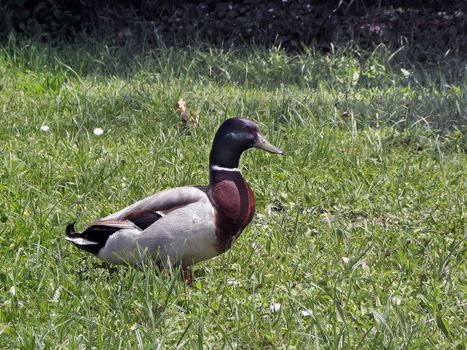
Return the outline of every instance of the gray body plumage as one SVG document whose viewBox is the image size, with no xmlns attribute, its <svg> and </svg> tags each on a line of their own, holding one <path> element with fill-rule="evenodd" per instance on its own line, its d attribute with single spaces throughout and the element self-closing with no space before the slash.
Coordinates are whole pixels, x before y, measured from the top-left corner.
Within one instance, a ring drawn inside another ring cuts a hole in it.
<svg viewBox="0 0 467 350">
<path fill-rule="evenodd" d="M 132 205 L 106 217 L 91 225 L 105 225 L 120 229 L 110 235 L 105 244 L 99 251 L 97 256 L 106 262 L 137 264 L 149 254 L 156 262 L 166 266 L 180 264 L 184 266 L 189 266 L 203 260 L 209 259 L 219 254 L 216 244 L 214 209 L 206 193 L 201 189 L 194 187 L 181 187 L 162 191 L 137 202 Z M 156 212 L 162 217 L 143 230 L 124 218 L 134 212 Z M 83 244 L 83 238 L 65 238 L 71 242 Z M 92 240 L 87 242 L 92 245 Z"/>
</svg>

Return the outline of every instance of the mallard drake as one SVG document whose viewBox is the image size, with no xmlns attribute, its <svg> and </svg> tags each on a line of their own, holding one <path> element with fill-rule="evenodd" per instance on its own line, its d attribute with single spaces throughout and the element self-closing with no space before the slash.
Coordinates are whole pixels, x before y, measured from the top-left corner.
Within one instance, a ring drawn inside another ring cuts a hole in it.
<svg viewBox="0 0 467 350">
<path fill-rule="evenodd" d="M 107 216 L 91 224 L 81 233 L 75 231 L 74 223 L 67 225 L 65 239 L 79 248 L 91 253 L 106 262 L 138 265 L 148 253 L 160 268 L 171 266 L 181 265 L 186 278 L 191 277 L 187 268 L 198 262 L 212 258 L 223 253 L 229 249 L 252 219 L 255 211 L 255 198 L 252 190 L 243 177 L 238 167 L 241 155 L 245 150 L 255 147 L 272 153 L 283 154 L 282 150 L 274 146 L 266 140 L 255 123 L 245 118 L 231 118 L 222 123 L 215 135 L 210 154 L 209 169 L 209 186 L 190 186 L 167 189 L 139 201 L 113 214 Z"/>
</svg>

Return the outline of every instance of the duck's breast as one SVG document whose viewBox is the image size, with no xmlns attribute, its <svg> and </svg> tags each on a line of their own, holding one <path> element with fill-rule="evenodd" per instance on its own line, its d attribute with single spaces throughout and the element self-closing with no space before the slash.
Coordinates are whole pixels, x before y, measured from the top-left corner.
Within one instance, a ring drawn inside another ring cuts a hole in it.
<svg viewBox="0 0 467 350">
<path fill-rule="evenodd" d="M 252 219 L 255 212 L 255 198 L 253 192 L 239 171 L 217 171 L 211 175 L 213 180 L 209 188 L 208 195 L 213 204 L 215 211 L 216 232 L 219 243 L 219 249 L 222 251 L 228 250 L 235 240 Z"/>
</svg>

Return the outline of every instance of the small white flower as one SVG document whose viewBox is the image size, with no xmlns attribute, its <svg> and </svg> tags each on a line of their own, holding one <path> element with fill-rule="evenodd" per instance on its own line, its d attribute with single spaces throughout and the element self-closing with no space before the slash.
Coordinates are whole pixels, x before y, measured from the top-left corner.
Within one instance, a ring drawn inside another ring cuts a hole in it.
<svg viewBox="0 0 467 350">
<path fill-rule="evenodd" d="M 410 71 L 403 68 L 400 69 L 402 73 L 406 78 L 410 77 L 412 73 Z"/>
<path fill-rule="evenodd" d="M 230 285 L 236 286 L 241 284 L 240 283 L 238 280 L 233 279 L 229 279 L 228 281 L 227 279 L 227 284 Z"/>
<path fill-rule="evenodd" d="M 55 291 L 52 299 L 48 301 L 53 302 L 59 302 L 62 286 L 59 286 Z"/>
<path fill-rule="evenodd" d="M 350 260 L 349 258 L 344 256 L 343 258 L 342 256 L 342 261 L 346 264 L 348 264 Z"/>
<path fill-rule="evenodd" d="M 101 128 L 94 128 L 93 133 L 97 136 L 99 136 L 103 134 L 104 132 L 105 131 Z"/>
<path fill-rule="evenodd" d="M 305 317 L 309 317 L 314 315 L 313 314 L 312 310 L 308 309 L 302 309 L 301 311 L 301 315 Z"/>
<path fill-rule="evenodd" d="M 50 129 L 48 125 L 42 124 L 44 125 L 41 125 L 40 129 L 42 132 L 46 132 L 50 131 Z"/>
<path fill-rule="evenodd" d="M 259 252 L 261 249 L 261 245 L 259 243 L 255 242 L 254 241 L 251 245 L 252 249 L 256 251 L 257 252 Z"/>
<path fill-rule="evenodd" d="M 279 312 L 281 309 L 281 304 L 279 303 L 271 303 L 270 306 L 270 310 L 273 312 Z"/>
</svg>

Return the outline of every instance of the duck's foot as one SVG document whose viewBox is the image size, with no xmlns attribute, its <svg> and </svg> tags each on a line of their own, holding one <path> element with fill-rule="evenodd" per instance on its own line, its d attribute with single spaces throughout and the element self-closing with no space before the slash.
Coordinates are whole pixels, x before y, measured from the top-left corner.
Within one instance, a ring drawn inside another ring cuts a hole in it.
<svg viewBox="0 0 467 350">
<path fill-rule="evenodd" d="M 181 271 L 182 275 L 182 277 L 187 286 L 192 287 L 193 285 L 193 277 L 191 269 L 188 267 L 182 267 Z"/>
</svg>

